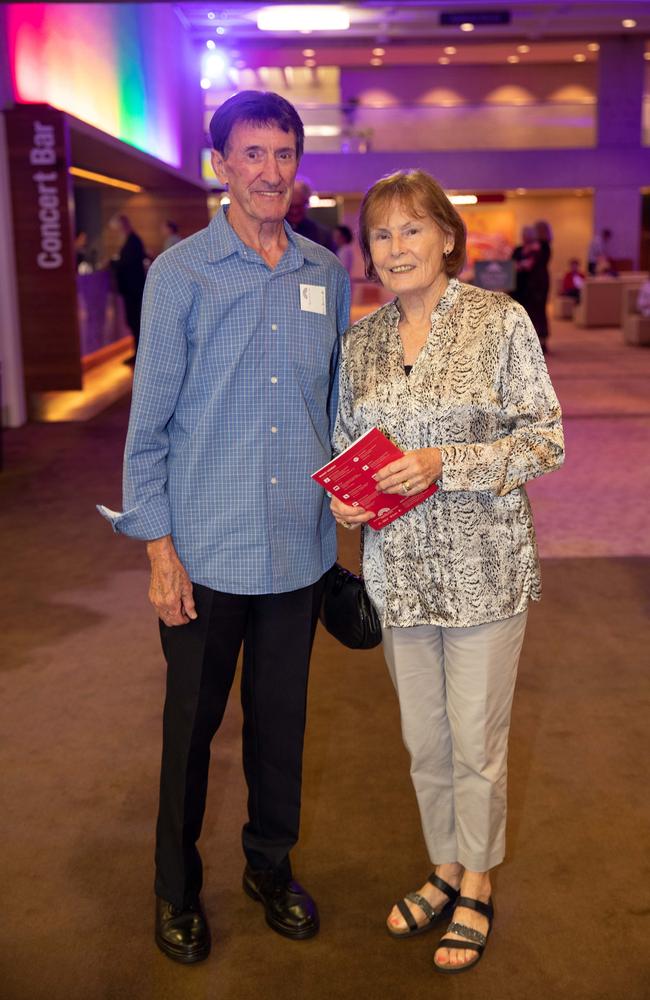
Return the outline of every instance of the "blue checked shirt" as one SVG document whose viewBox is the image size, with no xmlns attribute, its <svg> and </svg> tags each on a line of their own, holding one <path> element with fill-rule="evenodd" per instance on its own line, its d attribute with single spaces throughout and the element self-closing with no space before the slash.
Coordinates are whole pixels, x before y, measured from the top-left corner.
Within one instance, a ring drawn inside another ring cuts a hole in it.
<svg viewBox="0 0 650 1000">
<path fill-rule="evenodd" d="M 331 437 L 336 414 L 339 341 L 348 324 L 350 293 L 348 275 L 332 253 L 296 234 L 285 224 L 289 245 L 275 270 L 238 238 L 221 209 L 207 228 L 166 251 L 151 266 L 147 279 L 124 465 L 123 514 L 99 507 L 116 531 L 145 541 L 169 534 L 192 581 L 235 594 L 281 593 L 312 584 L 334 563 L 336 549 L 335 528 L 323 490 L 309 476 L 331 458 Z M 324 302 L 325 314 L 300 308 L 307 295 L 303 286 L 317 286 L 311 304 Z"/>
</svg>

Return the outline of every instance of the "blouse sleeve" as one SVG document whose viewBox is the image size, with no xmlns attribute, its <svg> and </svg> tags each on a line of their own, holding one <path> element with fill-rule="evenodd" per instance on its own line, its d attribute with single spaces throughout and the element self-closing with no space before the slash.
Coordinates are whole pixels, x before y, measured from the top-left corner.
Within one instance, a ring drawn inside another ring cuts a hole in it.
<svg viewBox="0 0 650 1000">
<path fill-rule="evenodd" d="M 445 491 L 468 491 L 487 492 L 502 496 L 528 481 L 560 467 L 564 459 L 564 445 L 560 406 L 552 386 L 534 327 L 525 312 L 514 304 L 506 319 L 512 326 L 507 359 L 501 388 L 505 419 L 506 433 L 492 442 L 441 445 L 442 467 L 441 487 Z"/>
<path fill-rule="evenodd" d="M 348 332 L 342 343 L 342 353 L 339 368 L 339 383 L 338 406 L 332 444 L 334 457 L 339 454 L 351 445 L 359 435 L 354 426 L 353 407 L 353 390 L 347 358 L 347 342 L 350 335 Z"/>
</svg>

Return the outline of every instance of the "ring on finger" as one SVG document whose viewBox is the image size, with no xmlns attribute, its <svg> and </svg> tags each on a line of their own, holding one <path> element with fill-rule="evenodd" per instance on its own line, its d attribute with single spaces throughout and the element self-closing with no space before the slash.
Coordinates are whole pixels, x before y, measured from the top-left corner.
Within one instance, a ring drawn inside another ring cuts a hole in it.
<svg viewBox="0 0 650 1000">
<path fill-rule="evenodd" d="M 405 496 L 408 494 L 411 488 L 410 480 L 406 479 L 402 484 L 402 490 Z"/>
</svg>

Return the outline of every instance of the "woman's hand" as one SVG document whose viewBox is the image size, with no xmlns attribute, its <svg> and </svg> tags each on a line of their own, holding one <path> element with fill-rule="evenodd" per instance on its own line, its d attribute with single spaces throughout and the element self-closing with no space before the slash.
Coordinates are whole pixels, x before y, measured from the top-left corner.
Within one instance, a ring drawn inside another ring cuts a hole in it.
<svg viewBox="0 0 650 1000">
<path fill-rule="evenodd" d="M 330 505 L 332 513 L 337 523 L 346 528 L 354 528 L 364 524 L 371 520 L 376 515 L 371 511 L 366 511 L 365 509 L 344 504 L 335 497 L 331 497 L 331 501 Z"/>
<path fill-rule="evenodd" d="M 383 467 L 374 477 L 379 491 L 391 494 L 398 493 L 407 496 L 411 496 L 423 491 L 442 476 L 442 464 L 441 453 L 437 447 L 418 449 L 406 452 L 401 458 Z"/>
</svg>

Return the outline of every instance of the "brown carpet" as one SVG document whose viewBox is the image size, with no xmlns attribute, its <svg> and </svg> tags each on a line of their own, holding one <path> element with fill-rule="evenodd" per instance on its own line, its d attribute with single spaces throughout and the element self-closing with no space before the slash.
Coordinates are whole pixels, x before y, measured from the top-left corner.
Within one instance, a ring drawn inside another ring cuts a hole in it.
<svg viewBox="0 0 650 1000">
<path fill-rule="evenodd" d="M 481 966 L 468 976 L 444 978 L 430 970 L 436 933 L 407 942 L 390 941 L 382 925 L 391 902 L 422 882 L 428 870 L 394 698 L 379 650 L 355 655 L 319 631 L 314 655 L 306 755 L 302 840 L 294 858 L 294 870 L 320 902 L 322 921 L 320 937 L 302 944 L 286 941 L 265 928 L 262 909 L 242 894 L 240 835 L 245 799 L 240 760 L 240 715 L 236 696 L 214 746 L 210 795 L 202 846 L 206 867 L 205 903 L 213 927 L 214 952 L 203 965 L 185 969 L 166 960 L 152 944 L 152 843 L 158 767 L 163 673 L 153 614 L 147 606 L 145 556 L 139 544 L 116 538 L 92 508 L 97 500 L 118 508 L 120 449 L 126 413 L 125 402 L 86 424 L 29 426 L 5 435 L 5 470 L 0 476 L 3 534 L 0 770 L 3 776 L 1 1000 L 279 1000 L 283 998 L 420 998 L 426 995 L 473 1000 L 641 1000 L 649 996 L 648 929 L 648 622 L 645 601 L 650 590 L 649 558 L 548 559 L 544 565 L 545 599 L 531 611 L 514 714 L 510 756 L 509 858 L 496 875 L 496 928 Z M 353 537 L 344 536 L 346 562 L 353 562 Z"/>
</svg>

